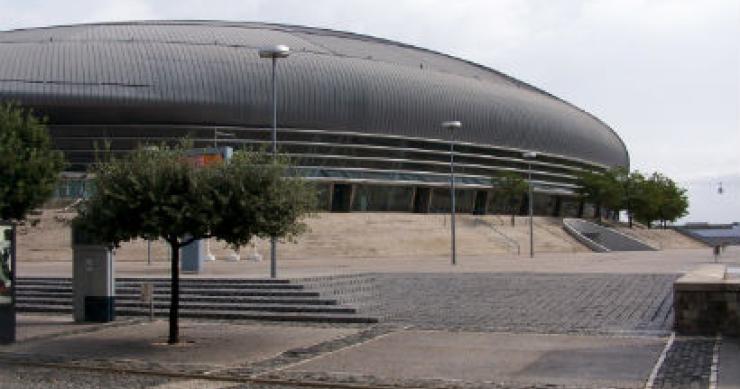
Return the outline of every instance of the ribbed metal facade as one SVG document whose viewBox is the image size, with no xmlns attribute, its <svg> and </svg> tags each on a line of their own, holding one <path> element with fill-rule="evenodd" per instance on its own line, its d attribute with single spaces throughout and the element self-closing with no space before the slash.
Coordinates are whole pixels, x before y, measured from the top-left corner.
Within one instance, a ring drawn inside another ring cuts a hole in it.
<svg viewBox="0 0 740 389">
<path fill-rule="evenodd" d="M 271 116 L 270 62 L 257 56 L 257 47 L 284 43 L 292 48 L 291 56 L 278 62 L 280 150 L 292 154 L 303 174 L 316 179 L 417 184 L 433 186 L 446 184 L 449 134 L 440 129 L 439 122 L 460 119 L 465 127 L 457 134 L 461 185 L 485 186 L 489 177 L 502 170 L 527 171 L 527 162 L 521 159 L 521 151 L 538 151 L 541 156 L 532 164 L 537 182 L 556 190 L 572 190 L 574 173 L 584 168 L 604 168 L 629 165 L 628 153 L 621 139 L 603 122 L 572 105 L 527 84 L 487 68 L 435 52 L 372 37 L 305 27 L 251 23 L 203 22 L 167 22 L 163 21 L 77 25 L 0 32 L 0 100 L 13 99 L 48 115 L 56 145 L 66 152 L 74 170 L 83 170 L 92 158 L 95 141 L 110 140 L 114 149 L 125 151 L 142 143 L 189 135 L 199 143 L 210 144 L 215 130 L 232 132 L 237 136 L 218 141 L 222 144 L 250 144 L 268 142 Z"/>
</svg>

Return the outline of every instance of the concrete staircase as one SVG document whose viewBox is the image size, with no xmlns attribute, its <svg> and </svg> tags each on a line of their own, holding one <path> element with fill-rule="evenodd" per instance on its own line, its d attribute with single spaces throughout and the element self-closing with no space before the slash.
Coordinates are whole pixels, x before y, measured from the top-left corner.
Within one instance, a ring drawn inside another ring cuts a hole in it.
<svg viewBox="0 0 740 389">
<path fill-rule="evenodd" d="M 300 283 L 284 279 L 197 279 L 185 278 L 180 280 L 180 316 L 187 318 L 205 318 L 209 319 L 354 323 L 373 323 L 378 321 L 376 317 L 361 316 L 353 305 L 340 305 L 337 299 L 324 297 L 320 291 L 310 290 Z M 73 292 L 70 278 L 42 278 L 20 277 L 17 283 L 17 308 L 19 312 L 72 313 Z M 149 304 L 140 301 L 141 284 L 146 283 L 154 284 L 154 316 L 165 316 L 169 313 L 170 285 L 169 279 L 157 278 L 117 278 L 115 291 L 116 316 L 149 316 Z"/>
</svg>

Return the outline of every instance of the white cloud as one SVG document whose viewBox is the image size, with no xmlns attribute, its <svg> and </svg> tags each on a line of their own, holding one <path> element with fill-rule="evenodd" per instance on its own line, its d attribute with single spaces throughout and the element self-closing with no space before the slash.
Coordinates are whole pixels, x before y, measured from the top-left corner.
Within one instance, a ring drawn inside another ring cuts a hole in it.
<svg viewBox="0 0 740 389">
<path fill-rule="evenodd" d="M 147 19 L 214 19 L 279 22 L 351 31 L 404 42 L 454 55 L 486 65 L 538 86 L 591 112 L 612 126 L 624 139 L 630 151 L 634 167 L 650 171 L 657 170 L 682 180 L 710 174 L 740 174 L 740 0 L 405 0 L 240 0 L 180 0 L 72 0 L 64 2 L 45 0 L 0 0 L 0 29 L 5 29 L 108 20 Z"/>
</svg>

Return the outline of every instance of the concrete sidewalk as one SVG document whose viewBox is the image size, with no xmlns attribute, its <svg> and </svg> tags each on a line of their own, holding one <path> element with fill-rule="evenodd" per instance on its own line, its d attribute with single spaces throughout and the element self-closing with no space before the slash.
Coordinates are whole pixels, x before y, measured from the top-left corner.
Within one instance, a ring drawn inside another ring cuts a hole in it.
<svg viewBox="0 0 740 389">
<path fill-rule="evenodd" d="M 399 331 L 356 347 L 320 357 L 289 368 L 288 373 L 313 373 L 319 375 L 326 372 L 339 376 L 375 377 L 378 382 L 402 381 L 411 385 L 432 380 L 519 385 L 554 385 L 570 387 L 642 387 L 647 380 L 665 344 L 665 339 L 644 337 L 640 338 L 552 335 L 483 333 L 432 331 Z"/>
<path fill-rule="evenodd" d="M 449 257 L 338 258 L 278 259 L 278 275 L 282 278 L 295 278 L 325 275 L 371 272 L 391 273 L 404 272 L 520 272 L 555 273 L 633 273 L 670 274 L 683 273 L 699 265 L 715 262 L 710 248 L 702 249 L 686 249 L 645 252 L 579 253 L 549 253 L 537 254 L 535 258 L 530 258 L 524 253 L 520 255 L 460 256 L 456 266 L 451 266 Z M 204 271 L 196 276 L 222 278 L 269 278 L 269 260 L 258 262 L 245 261 L 230 262 L 220 260 L 206 263 Z M 18 260 L 18 276 L 71 277 L 71 260 L 31 262 Z M 161 277 L 169 275 L 169 261 L 156 261 L 149 265 L 144 261 L 116 261 L 117 276 Z M 724 263 L 740 265 L 740 247 L 729 247 L 719 260 Z M 196 275 L 182 274 L 186 278 Z"/>
<path fill-rule="evenodd" d="M 189 374 L 201 374 L 220 371 L 274 358 L 286 351 L 303 349 L 358 333 L 362 329 L 350 326 L 341 327 L 243 323 L 210 321 L 180 320 L 181 343 L 173 346 L 167 345 L 168 322 L 163 320 L 124 320 L 103 324 L 74 324 L 69 316 L 19 315 L 18 326 L 19 338 L 15 344 L 0 347 L 0 366 L 3 360 L 25 363 L 42 362 L 81 367 L 146 371 L 154 373 Z"/>
<path fill-rule="evenodd" d="M 170 375 L 235 380 L 251 378 L 343 383 L 348 381 L 368 385 L 433 386 L 440 383 L 459 384 L 507 383 L 513 385 L 560 385 L 572 387 L 643 387 L 665 344 L 666 338 L 517 334 L 477 332 L 404 330 L 398 327 L 366 326 L 362 327 L 274 325 L 240 323 L 183 321 L 181 328 L 184 344 L 169 346 L 163 343 L 168 328 L 165 321 L 132 321 L 108 325 L 70 325 L 61 317 L 49 317 L 46 330 L 37 316 L 22 316 L 19 321 L 22 333 L 35 333 L 12 346 L 0 346 L 0 374 L 6 366 L 52 363 L 58 368 L 69 367 Z"/>
</svg>

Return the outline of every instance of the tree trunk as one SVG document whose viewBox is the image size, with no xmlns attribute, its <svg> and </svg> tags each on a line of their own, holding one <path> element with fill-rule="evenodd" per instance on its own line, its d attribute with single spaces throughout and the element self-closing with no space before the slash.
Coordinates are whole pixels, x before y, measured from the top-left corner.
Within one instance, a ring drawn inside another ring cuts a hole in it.
<svg viewBox="0 0 740 389">
<path fill-rule="evenodd" d="M 511 213 L 511 226 L 514 227 L 515 225 L 515 212 L 512 208 Z"/>
<path fill-rule="evenodd" d="M 171 247 L 171 296 L 169 316 L 169 333 L 168 344 L 175 344 L 179 342 L 179 328 L 178 324 L 179 308 L 179 263 L 180 249 L 179 245 L 170 243 Z"/>
</svg>

